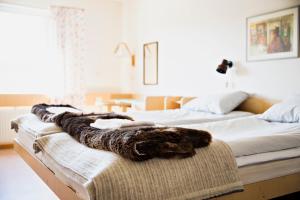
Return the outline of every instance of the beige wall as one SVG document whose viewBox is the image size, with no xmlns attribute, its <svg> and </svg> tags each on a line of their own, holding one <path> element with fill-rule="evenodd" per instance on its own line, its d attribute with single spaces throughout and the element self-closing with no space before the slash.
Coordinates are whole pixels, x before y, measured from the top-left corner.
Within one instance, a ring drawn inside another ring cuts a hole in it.
<svg viewBox="0 0 300 200">
<path fill-rule="evenodd" d="M 120 66 L 118 60 L 114 57 L 113 52 L 114 48 L 121 39 L 121 19 L 122 5 L 119 1 L 109 0 L 0 0 L 0 2 L 8 3 L 12 3 L 31 6 L 35 7 L 46 8 L 50 5 L 59 5 L 79 7 L 86 9 L 86 52 L 85 56 L 86 60 L 86 83 L 88 91 L 107 92 L 119 92 L 121 89 L 120 74 Z"/>
<path fill-rule="evenodd" d="M 148 94 L 193 95 L 224 90 L 226 78 L 220 74 L 216 73 L 216 67 L 223 58 L 234 60 L 236 69 L 232 79 L 234 89 L 239 89 L 275 99 L 280 99 L 290 93 L 300 92 L 300 59 L 273 60 L 260 62 L 246 62 L 246 18 L 252 16 L 300 4 L 300 0 L 200 0 L 124 0 L 123 12 L 125 16 L 123 25 L 124 37 L 137 54 L 137 66 L 134 72 L 134 91 L 141 92 Z M 159 41 L 159 86 L 143 86 L 142 81 L 143 68 L 142 63 L 142 44 L 151 41 Z"/>
</svg>

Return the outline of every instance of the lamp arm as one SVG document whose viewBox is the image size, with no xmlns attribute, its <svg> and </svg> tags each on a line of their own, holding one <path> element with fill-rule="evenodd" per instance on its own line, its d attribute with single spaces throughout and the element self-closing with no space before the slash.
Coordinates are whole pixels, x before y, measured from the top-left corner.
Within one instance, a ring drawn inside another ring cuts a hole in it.
<svg viewBox="0 0 300 200">
<path fill-rule="evenodd" d="M 132 53 L 129 48 L 127 44 L 124 42 L 122 42 L 118 44 L 114 51 L 115 55 L 117 53 L 121 46 L 122 45 L 123 45 L 129 54 L 130 55 L 132 55 Z"/>
</svg>

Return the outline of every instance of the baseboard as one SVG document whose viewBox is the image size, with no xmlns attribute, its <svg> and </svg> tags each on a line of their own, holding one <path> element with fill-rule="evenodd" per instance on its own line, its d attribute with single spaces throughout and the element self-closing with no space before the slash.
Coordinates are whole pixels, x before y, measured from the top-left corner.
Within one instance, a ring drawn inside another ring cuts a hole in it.
<svg viewBox="0 0 300 200">
<path fill-rule="evenodd" d="M 9 144 L 0 144 L 0 150 L 3 149 L 12 149 L 13 148 L 13 144 L 11 143 L 7 143 Z"/>
</svg>

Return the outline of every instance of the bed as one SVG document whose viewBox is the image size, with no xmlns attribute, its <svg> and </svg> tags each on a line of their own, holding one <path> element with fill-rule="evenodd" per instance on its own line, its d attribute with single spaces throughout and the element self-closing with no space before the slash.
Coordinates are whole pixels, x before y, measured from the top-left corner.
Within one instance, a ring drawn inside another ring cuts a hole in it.
<svg viewBox="0 0 300 200">
<path fill-rule="evenodd" d="M 239 105 L 243 106 L 243 103 L 246 99 L 251 101 L 251 97 L 247 93 L 240 91 L 230 92 L 222 94 L 213 94 L 205 96 L 199 97 L 166 97 L 165 103 L 166 105 L 165 110 L 143 111 L 128 111 L 126 114 L 139 121 L 151 121 L 159 124 L 166 125 L 176 125 L 187 124 L 202 123 L 225 120 L 249 116 L 254 114 L 253 113 L 244 111 L 239 108 L 235 108 Z M 227 108 L 227 107 L 231 107 L 225 112 L 220 112 L 220 110 Z M 200 102 L 205 102 L 203 104 Z M 194 103 L 191 101 L 195 101 Z"/>
<path fill-rule="evenodd" d="M 293 192 L 300 190 L 300 148 L 298 147 L 276 152 L 272 152 L 256 154 L 245 156 L 240 156 L 236 158 L 239 168 L 239 174 L 246 190 L 241 193 L 236 193 L 229 196 L 235 196 L 239 199 L 245 194 L 249 199 L 253 199 L 257 195 L 255 199 L 267 199 Z M 41 177 L 47 179 L 47 182 L 52 190 L 58 182 L 65 187 L 54 190 L 61 199 L 74 199 L 76 195 L 76 199 L 93 199 L 91 194 L 94 189 L 91 181 L 83 178 L 77 175 L 66 167 L 58 165 L 55 160 L 46 154 L 42 155 L 41 153 L 35 155 L 32 148 L 34 141 L 34 137 L 25 130 L 21 128 L 15 141 L 15 148 L 20 154 L 37 172 Z M 248 121 L 245 119 L 240 119 L 238 120 L 233 120 L 230 124 L 238 123 L 234 121 Z M 201 124 L 207 127 L 211 126 L 213 124 L 209 123 L 211 125 L 205 124 Z M 280 190 L 270 189 L 275 187 L 280 187 Z M 219 199 L 228 198 L 227 196 L 217 198 Z M 221 124 L 225 124 L 222 122 L 215 122 Z M 69 198 L 70 194 L 74 197 Z M 250 192 L 252 196 L 248 196 Z M 54 185 L 51 188 L 51 183 Z M 266 196 L 259 196 L 263 194 Z M 191 125 L 194 127 L 197 125 Z M 293 131 L 296 131 L 298 127 Z M 48 179 L 54 179 L 51 181 Z"/>
<path fill-rule="evenodd" d="M 271 152 L 265 152 L 247 155 L 239 154 L 235 152 L 237 158 L 236 160 L 239 166 L 238 172 L 244 185 L 245 191 L 214 198 L 218 199 L 268 199 L 295 192 L 300 191 L 300 167 L 299 146 L 294 145 L 294 148 L 287 148 L 279 150 L 277 153 Z M 82 176 L 76 176 L 66 167 L 58 165 L 50 156 L 33 153 L 32 146 L 35 139 L 27 130 L 20 128 L 18 132 L 18 136 L 15 141 L 15 149 L 24 159 L 40 176 L 61 199 L 87 199 L 91 198 L 91 192 L 86 192 L 94 190 L 90 180 L 82 178 Z M 225 123 L 231 124 L 231 131 L 236 131 L 235 139 L 240 139 L 237 133 L 242 130 L 239 128 L 235 128 L 235 124 L 247 123 L 247 119 L 251 118 L 250 122 L 256 124 L 256 120 L 254 116 L 229 120 Z M 193 128 L 204 128 L 208 130 L 221 130 L 223 122 L 220 121 L 216 122 L 182 125 Z M 299 133 L 299 126 L 292 127 L 288 126 L 281 127 L 277 124 L 274 130 L 281 128 L 281 133 L 285 133 L 286 129 L 294 134 Z M 265 125 L 265 130 L 269 130 L 266 124 L 261 124 L 257 123 L 252 130 L 244 130 L 247 134 L 256 133 L 257 130 Z M 216 137 L 226 140 L 234 147 L 234 140 L 230 137 L 225 138 L 223 131 L 219 131 Z M 277 156 L 280 150 L 282 156 Z M 269 136 L 268 132 L 263 136 Z M 269 153 L 274 155 L 265 155 Z M 288 153 L 282 151 L 289 151 Z M 259 163 L 255 162 L 259 160 Z"/>
</svg>

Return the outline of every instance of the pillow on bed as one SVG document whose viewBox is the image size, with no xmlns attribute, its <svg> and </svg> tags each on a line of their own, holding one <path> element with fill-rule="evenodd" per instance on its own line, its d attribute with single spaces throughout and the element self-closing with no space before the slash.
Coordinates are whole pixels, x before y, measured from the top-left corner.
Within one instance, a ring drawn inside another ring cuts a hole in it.
<svg viewBox="0 0 300 200">
<path fill-rule="evenodd" d="M 241 91 L 237 91 L 235 92 L 227 93 L 223 94 L 219 94 L 209 95 L 201 97 L 196 98 L 188 102 L 182 106 L 182 109 L 196 111 L 201 111 L 213 113 L 218 114 L 226 114 L 232 111 L 233 110 L 245 100 L 250 96 L 246 93 Z"/>
<path fill-rule="evenodd" d="M 295 95 L 297 96 L 291 97 L 289 98 L 280 103 L 275 104 L 261 115 L 259 118 L 268 121 L 273 122 L 292 123 L 300 123 L 300 95 Z"/>
</svg>

